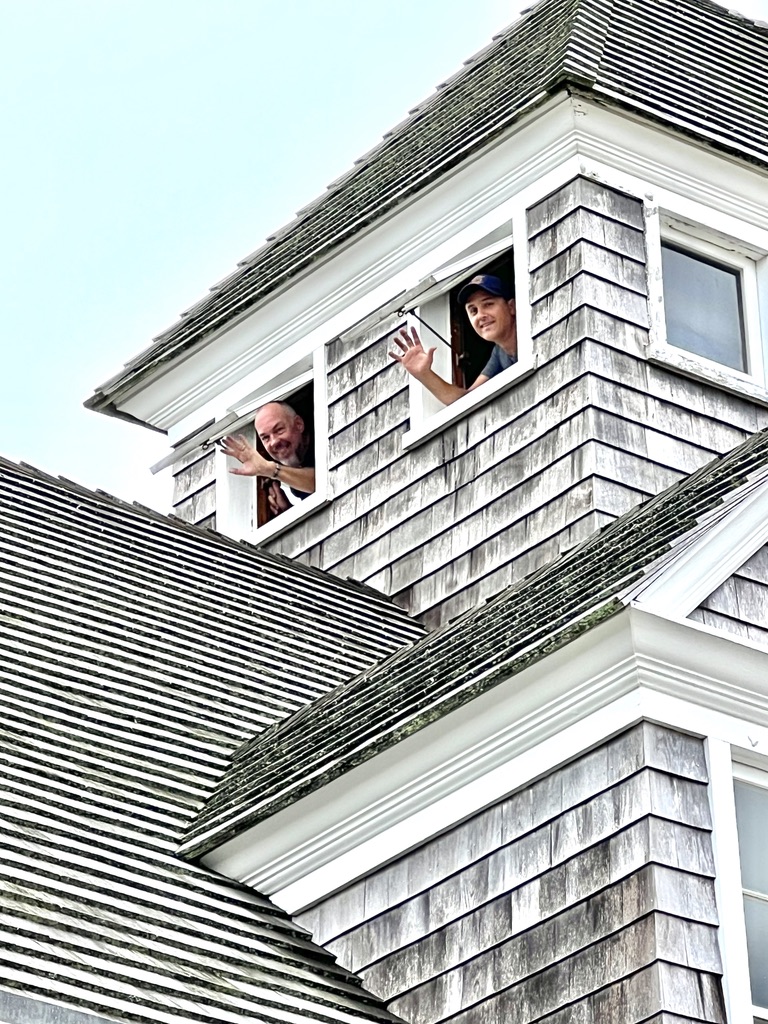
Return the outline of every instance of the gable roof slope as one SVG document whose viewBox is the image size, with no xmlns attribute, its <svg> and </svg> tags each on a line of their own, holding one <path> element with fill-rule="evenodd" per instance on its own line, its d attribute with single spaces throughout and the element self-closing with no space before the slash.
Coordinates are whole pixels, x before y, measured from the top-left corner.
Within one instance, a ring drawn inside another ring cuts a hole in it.
<svg viewBox="0 0 768 1024">
<path fill-rule="evenodd" d="M 588 630 L 623 607 L 619 595 L 678 540 L 754 475 L 768 480 L 768 428 L 648 501 L 634 508 L 555 561 L 549 563 L 487 602 L 337 689 L 239 749 L 232 766 L 190 831 L 181 850 L 188 856 L 199 856 L 330 782 L 427 725 L 462 706 Z"/>
<path fill-rule="evenodd" d="M 37 1014 L 11 1015 L 26 998 L 65 1005 L 78 1021 L 80 1011 L 118 1021 L 323 1021 L 392 1019 L 306 933 L 258 893 L 177 859 L 178 842 L 242 742 L 425 632 L 374 592 L 0 459 L 0 673 L 3 792 L 0 796 L 3 854 L 0 870 L 0 1016 L 12 1020 L 38 1020 Z"/>
<path fill-rule="evenodd" d="M 143 381 L 248 312 L 256 303 L 328 256 L 357 233 L 385 217 L 457 166 L 471 153 L 491 144 L 526 112 L 556 90 L 572 85 L 588 89 L 605 99 L 641 112 L 768 166 L 768 100 L 764 86 L 768 71 L 768 30 L 707 0 L 541 0 L 399 124 L 372 150 L 225 279 L 84 403 L 90 408 L 120 416 L 117 404 Z"/>
</svg>

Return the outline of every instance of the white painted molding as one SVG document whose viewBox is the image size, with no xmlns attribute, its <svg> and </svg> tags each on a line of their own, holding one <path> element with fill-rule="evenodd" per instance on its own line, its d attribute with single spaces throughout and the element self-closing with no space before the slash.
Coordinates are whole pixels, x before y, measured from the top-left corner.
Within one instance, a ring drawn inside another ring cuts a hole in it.
<svg viewBox="0 0 768 1024">
<path fill-rule="evenodd" d="M 723 967 L 723 984 L 729 1024 L 753 1024 L 746 932 L 744 914 L 733 778 L 734 770 L 732 746 L 728 741 L 710 736 L 706 744 L 709 778 L 709 794 L 714 826 L 712 840 L 716 874 L 715 883 L 719 922 L 718 937 Z"/>
<path fill-rule="evenodd" d="M 677 554 L 663 556 L 663 568 L 656 576 L 651 569 L 643 580 L 620 595 L 622 600 L 631 601 L 636 607 L 675 619 L 684 619 L 761 548 L 768 543 L 768 475 L 760 482 L 745 485 L 743 497 L 717 521 L 702 529 L 699 536 L 690 543 L 680 543 Z"/>
<path fill-rule="evenodd" d="M 246 392 L 263 365 L 281 351 L 295 347 L 292 360 L 348 330 L 493 229 L 496 223 L 542 198 L 578 173 L 585 173 L 638 196 L 654 194 L 654 201 L 677 208 L 690 202 L 707 205 L 717 218 L 731 221 L 722 229 L 766 251 L 768 216 L 764 202 L 765 176 L 755 169 L 668 130 L 579 98 L 561 95 L 550 100 L 511 128 L 501 140 L 477 153 L 439 183 L 290 286 L 270 296 L 236 324 L 231 324 L 201 349 L 142 385 L 121 408 L 166 430 L 197 412 L 199 423 L 209 403 L 218 404 L 214 417 L 238 399 L 230 391 Z M 734 231 L 733 219 L 742 221 Z"/>
<path fill-rule="evenodd" d="M 453 713 L 436 722 L 209 853 L 203 859 L 209 867 L 259 888 L 292 914 L 390 860 L 645 717 L 703 735 L 718 735 L 733 743 L 768 752 L 768 650 L 727 637 L 694 623 L 674 622 L 631 607 Z"/>
<path fill-rule="evenodd" d="M 297 281 L 271 294 L 240 320 L 211 336 L 204 348 L 148 380 L 121 407 L 135 416 L 164 429 L 241 382 L 279 351 L 298 345 L 294 358 L 342 334 L 481 238 L 511 214 L 498 212 L 524 187 L 575 153 L 571 139 L 572 115 L 569 98 L 562 96 L 549 101 L 511 129 L 506 136 L 477 154 L 469 154 L 465 163 L 415 200 L 404 203 L 395 213 L 368 232 L 358 236 Z"/>
<path fill-rule="evenodd" d="M 421 418 L 417 425 L 404 432 L 402 439 L 402 447 L 404 451 L 408 450 L 427 440 L 464 416 L 473 409 L 482 406 L 494 398 L 498 393 L 527 378 L 535 369 L 532 359 L 520 360 L 512 366 L 498 374 L 476 390 L 467 393 L 449 405 L 443 407 L 432 415 Z M 420 384 L 408 381 L 413 390 L 423 391 Z M 412 399 L 411 408 L 416 404 Z"/>
</svg>

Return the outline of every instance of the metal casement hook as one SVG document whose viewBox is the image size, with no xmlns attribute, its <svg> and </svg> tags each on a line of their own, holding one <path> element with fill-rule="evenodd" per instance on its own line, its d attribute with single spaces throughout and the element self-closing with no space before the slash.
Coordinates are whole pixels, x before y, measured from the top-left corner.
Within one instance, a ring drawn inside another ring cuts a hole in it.
<svg viewBox="0 0 768 1024">
<path fill-rule="evenodd" d="M 412 310 L 401 308 L 398 312 L 398 317 L 404 317 L 408 315 L 413 316 L 422 326 L 426 328 L 450 349 L 453 350 L 451 343 L 444 338 L 430 325 L 421 318 Z"/>
</svg>

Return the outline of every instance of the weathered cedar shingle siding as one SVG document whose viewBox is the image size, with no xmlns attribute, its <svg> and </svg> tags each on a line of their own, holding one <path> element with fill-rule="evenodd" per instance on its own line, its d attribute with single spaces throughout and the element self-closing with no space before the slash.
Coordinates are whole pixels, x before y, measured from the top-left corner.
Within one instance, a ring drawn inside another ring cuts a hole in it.
<svg viewBox="0 0 768 1024">
<path fill-rule="evenodd" d="M 476 816 L 304 913 L 298 920 L 349 969 L 360 973 L 369 989 L 386 1000 L 392 1010 L 414 1024 L 431 1024 L 448 1019 L 481 1024 L 514 1020 L 518 1024 L 541 1019 L 638 1021 L 661 1011 L 694 1015 L 702 1021 L 724 1021 L 719 985 L 720 966 L 705 758 L 702 741 L 645 723 Z M 634 1001 L 609 1017 L 599 1011 L 633 988 Z M 675 982 L 661 991 L 660 980 L 668 973 Z M 702 993 L 708 993 L 710 1005 L 702 1006 Z"/>
<path fill-rule="evenodd" d="M 0 683 L 3 786 L 0 796 L 0 1017 L 16 1024 L 81 1024 L 82 1011 L 124 1022 L 296 1021 L 381 1020 L 382 1012 L 361 987 L 281 911 L 254 891 L 177 858 L 176 850 L 184 832 L 214 788 L 236 747 L 332 687 L 422 635 L 424 630 L 369 590 L 0 460 Z M 29 1012 L 30 996 L 46 1011 Z"/>
<path fill-rule="evenodd" d="M 197 856 L 313 792 L 433 722 L 467 704 L 622 608 L 619 594 L 644 580 L 646 571 L 668 556 L 672 545 L 700 534 L 702 518 L 721 513 L 726 502 L 739 500 L 742 487 L 755 487 L 768 476 L 768 430 L 763 431 L 612 522 L 573 549 L 459 618 L 314 702 L 237 752 L 231 767 L 187 836 L 183 848 L 188 856 Z"/>
<path fill-rule="evenodd" d="M 536 372 L 412 450 L 403 452 L 401 438 L 410 421 L 406 374 L 387 357 L 391 342 L 382 332 L 397 327 L 396 317 L 372 334 L 332 344 L 328 350 L 330 506 L 265 545 L 330 571 L 368 582 L 433 627 L 453 618 L 576 544 L 600 526 L 735 444 L 768 422 L 768 411 L 706 384 L 689 381 L 647 361 L 648 331 L 644 220 L 641 201 L 579 177 L 529 210 L 529 250 Z"/>
<path fill-rule="evenodd" d="M 661 0 L 640 4 L 632 0 L 544 0 L 479 53 L 344 175 L 214 289 L 88 401 L 90 407 L 115 413 L 121 399 L 152 374 L 255 307 L 259 300 L 333 253 L 356 233 L 385 217 L 510 129 L 532 107 L 560 89 L 581 87 L 618 106 L 647 113 L 666 124 L 711 141 L 727 151 L 768 164 L 768 104 L 764 86 L 768 63 L 768 30 L 707 0 Z"/>
<path fill-rule="evenodd" d="M 690 618 L 754 641 L 768 645 L 768 547 L 764 547 L 753 556 L 728 580 L 713 592 L 692 614 Z"/>
<path fill-rule="evenodd" d="M 173 477 L 172 512 L 187 522 L 215 529 L 216 492 L 215 477 L 215 448 L 198 449 L 174 466 Z"/>
</svg>

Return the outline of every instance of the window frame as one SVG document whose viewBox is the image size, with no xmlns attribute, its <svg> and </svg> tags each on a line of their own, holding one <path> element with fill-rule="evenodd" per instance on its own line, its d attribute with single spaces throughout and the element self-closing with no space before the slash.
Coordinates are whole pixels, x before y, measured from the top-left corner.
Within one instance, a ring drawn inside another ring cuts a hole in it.
<svg viewBox="0 0 768 1024">
<path fill-rule="evenodd" d="M 768 759 L 760 758 L 761 764 L 757 764 L 755 757 L 741 756 L 735 751 L 732 766 L 732 783 L 742 782 L 764 790 L 768 792 Z M 739 891 L 741 895 L 740 912 L 739 918 L 743 932 L 744 950 L 748 949 L 746 922 L 743 906 L 744 893 L 753 892 L 744 888 L 741 875 L 741 858 L 739 849 L 738 874 Z M 751 1001 L 751 987 L 746 995 L 751 1008 L 753 1022 L 768 1021 L 768 1006 L 761 1006 Z M 737 825 L 735 806 L 735 784 L 734 787 L 734 821 Z M 737 830 L 736 837 L 736 844 L 740 842 Z"/>
<path fill-rule="evenodd" d="M 402 326 L 415 329 L 428 347 L 436 345 L 434 368 L 445 380 L 453 381 L 452 348 L 435 338 L 429 341 L 429 333 L 420 321 L 424 320 L 435 328 L 447 342 L 451 337 L 450 294 L 457 286 L 512 249 L 517 305 L 518 362 L 449 405 L 443 405 L 413 377 L 408 377 L 410 424 L 402 438 L 402 450 L 406 451 L 439 433 L 474 409 L 485 404 L 502 391 L 529 375 L 534 369 L 530 322 L 530 305 L 521 299 L 528 289 L 527 236 L 523 212 L 509 216 L 494 230 L 435 271 L 431 276 L 434 283 L 412 308 L 416 316 L 408 313 Z M 515 246 L 514 237 L 525 239 L 525 244 Z"/>
<path fill-rule="evenodd" d="M 312 494 L 261 526 L 255 526 L 253 521 L 257 506 L 258 477 L 240 477 L 228 471 L 238 465 L 237 461 L 217 453 L 216 474 L 216 530 L 233 538 L 260 544 L 294 525 L 330 500 L 328 469 L 328 418 L 325 355 L 325 345 L 312 352 L 310 369 L 306 365 L 306 360 L 285 369 L 268 380 L 256 391 L 243 398 L 234 408 L 237 418 L 221 436 L 238 432 L 241 424 L 251 422 L 257 409 L 271 401 L 290 401 L 291 395 L 308 384 L 313 384 L 313 439 L 315 451 L 316 490 Z M 220 436 L 213 434 L 209 444 Z"/>
<path fill-rule="evenodd" d="M 768 404 L 768 252 L 708 226 L 705 221 L 705 210 L 701 211 L 702 221 L 683 219 L 669 210 L 660 210 L 646 206 L 646 230 L 651 320 L 648 357 L 650 361 L 672 367 L 686 375 L 712 383 L 725 390 Z M 662 268 L 662 243 L 667 243 L 705 261 L 712 262 L 739 273 L 745 342 L 746 371 L 741 371 L 673 345 L 667 338 L 664 288 Z"/>
</svg>

